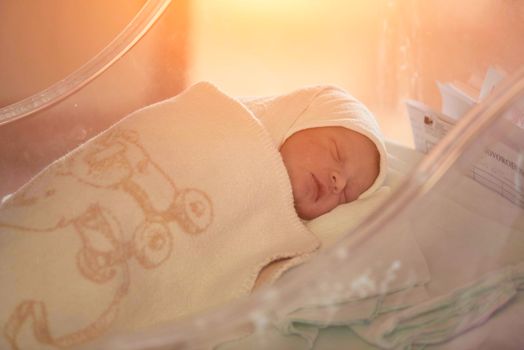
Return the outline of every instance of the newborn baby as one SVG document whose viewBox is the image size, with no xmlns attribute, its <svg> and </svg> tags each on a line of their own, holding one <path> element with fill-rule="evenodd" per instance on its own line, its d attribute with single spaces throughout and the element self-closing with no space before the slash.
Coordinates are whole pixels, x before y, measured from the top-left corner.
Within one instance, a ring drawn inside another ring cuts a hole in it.
<svg viewBox="0 0 524 350">
<path fill-rule="evenodd" d="M 243 103 L 264 125 L 271 135 L 280 152 L 289 177 L 294 199 L 295 208 L 299 217 L 306 220 L 310 220 L 330 211 L 339 205 L 370 195 L 381 186 L 385 176 L 386 162 L 386 149 L 377 122 L 371 113 L 362 103 L 340 88 L 332 86 L 315 86 L 297 90 L 285 95 L 269 97 L 241 99 Z"/>
<path fill-rule="evenodd" d="M 380 156 L 376 146 L 368 137 L 343 127 L 321 127 L 302 130 L 289 137 L 280 148 L 281 154 L 290 179 L 293 193 L 295 208 L 300 218 L 308 220 L 315 218 L 335 208 L 336 206 L 356 200 L 359 196 L 372 186 L 379 173 L 380 165 Z"/>
</svg>

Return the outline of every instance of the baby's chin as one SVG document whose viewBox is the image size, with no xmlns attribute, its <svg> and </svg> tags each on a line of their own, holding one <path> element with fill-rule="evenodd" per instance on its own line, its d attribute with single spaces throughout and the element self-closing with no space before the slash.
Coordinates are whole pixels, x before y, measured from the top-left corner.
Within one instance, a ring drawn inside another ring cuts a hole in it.
<svg viewBox="0 0 524 350">
<path fill-rule="evenodd" d="M 304 220 L 311 220 L 323 214 L 325 213 L 321 211 L 315 206 L 315 205 L 297 202 L 295 204 L 295 209 L 299 217 Z"/>
<path fill-rule="evenodd" d="M 295 199 L 294 205 L 298 216 L 304 220 L 311 220 L 329 212 L 339 205 L 325 199 L 324 201 L 301 200 Z"/>
</svg>

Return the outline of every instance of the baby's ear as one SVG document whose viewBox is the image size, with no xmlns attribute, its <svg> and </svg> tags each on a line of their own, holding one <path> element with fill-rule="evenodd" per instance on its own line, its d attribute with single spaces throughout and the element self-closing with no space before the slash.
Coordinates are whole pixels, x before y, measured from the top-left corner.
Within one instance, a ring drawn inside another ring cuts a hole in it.
<svg viewBox="0 0 524 350">
<path fill-rule="evenodd" d="M 375 139 L 366 135 L 369 140 L 373 143 L 374 147 L 373 148 L 374 151 L 372 156 L 374 164 L 376 168 L 376 175 L 374 176 L 374 180 L 371 186 L 358 197 L 360 198 L 365 198 L 379 189 L 383 184 L 386 178 L 387 174 L 387 170 L 388 158 L 386 149 L 384 143 L 380 140 Z"/>
</svg>

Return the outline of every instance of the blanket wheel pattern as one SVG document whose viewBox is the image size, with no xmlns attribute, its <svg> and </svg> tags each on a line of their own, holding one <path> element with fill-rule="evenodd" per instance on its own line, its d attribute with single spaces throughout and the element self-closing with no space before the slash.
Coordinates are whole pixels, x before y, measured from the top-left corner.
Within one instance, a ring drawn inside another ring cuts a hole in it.
<svg viewBox="0 0 524 350">
<path fill-rule="evenodd" d="M 168 228 L 164 223 L 156 222 L 146 222 L 139 227 L 135 233 L 134 240 L 135 257 L 143 267 L 149 269 L 157 267 L 165 261 L 171 254 L 173 242 L 171 234 Z"/>
<path fill-rule="evenodd" d="M 178 214 L 176 218 L 179 223 L 186 232 L 193 233 L 199 233 L 205 230 L 209 226 L 212 221 L 213 217 L 212 203 L 206 194 L 200 190 L 192 189 L 184 189 L 177 197 L 175 201 L 175 207 Z"/>
</svg>

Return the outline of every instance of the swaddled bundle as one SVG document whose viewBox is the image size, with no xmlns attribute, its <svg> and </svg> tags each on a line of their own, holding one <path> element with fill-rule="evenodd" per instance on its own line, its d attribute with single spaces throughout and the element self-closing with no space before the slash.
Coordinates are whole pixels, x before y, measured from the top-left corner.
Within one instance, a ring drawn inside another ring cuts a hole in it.
<svg viewBox="0 0 524 350">
<path fill-rule="evenodd" d="M 49 167 L 5 202 L 0 210 L 0 324 L 4 330 L 0 340 L 0 348 L 22 349 L 49 346 L 62 348 L 87 342 L 109 331 L 138 329 L 191 314 L 248 294 L 262 268 L 275 260 L 286 260 L 273 274 L 271 280 L 319 246 L 319 240 L 307 230 L 294 211 L 290 186 L 282 160 L 267 131 L 242 104 L 226 96 L 210 84 L 201 83 L 174 98 L 138 111 Z"/>
<path fill-rule="evenodd" d="M 5 202 L 0 209 L 0 283 L 3 287 L 0 291 L 0 323 L 5 330 L 0 339 L 0 348 L 66 347 L 87 342 L 111 331 L 139 329 L 198 312 L 250 293 L 256 281 L 271 282 L 291 267 L 303 261 L 320 247 L 320 240 L 306 228 L 294 211 L 291 187 L 278 148 L 285 138 L 302 129 L 324 126 L 344 126 L 368 136 L 375 143 L 380 154 L 380 174 L 373 185 L 362 197 L 367 197 L 381 185 L 385 175 L 385 150 L 375 122 L 365 107 L 336 88 L 328 87 L 307 88 L 284 96 L 259 100 L 243 101 L 250 111 L 240 102 L 227 96 L 210 84 L 200 83 L 174 98 L 140 110 L 50 166 Z"/>
</svg>

